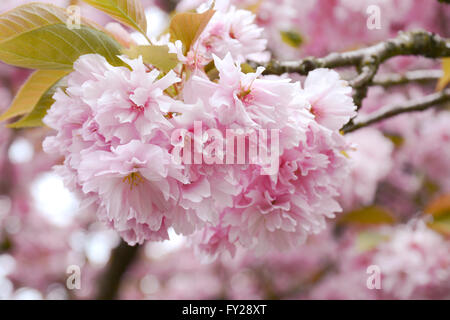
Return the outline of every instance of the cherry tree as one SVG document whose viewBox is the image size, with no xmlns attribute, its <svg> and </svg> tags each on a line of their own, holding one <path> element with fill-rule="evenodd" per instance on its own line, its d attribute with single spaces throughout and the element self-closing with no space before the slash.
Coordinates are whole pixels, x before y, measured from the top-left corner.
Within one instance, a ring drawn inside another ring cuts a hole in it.
<svg viewBox="0 0 450 320">
<path fill-rule="evenodd" d="M 449 125 L 450 81 L 450 7 L 444 3 L 417 1 L 286 0 L 146 1 L 83 0 L 6 5 L 0 17 L 0 55 L 5 101 L 0 138 L 0 204 L 1 238 L 10 266 L 7 288 L 23 285 L 42 292 L 72 265 L 83 265 L 85 291 L 78 292 L 79 298 L 193 298 L 282 298 L 395 299 L 448 298 L 450 294 L 449 226 L 450 164 L 450 129 Z M 37 218 L 28 189 L 32 177 L 53 170 L 79 202 L 76 219 L 61 229 Z M 90 252 L 80 245 L 80 233 L 84 241 L 101 236 L 108 255 L 101 267 L 83 263 Z M 30 140 L 38 151 L 28 164 L 13 162 L 10 155 L 14 145 L 21 139 Z M 152 257 L 152 248 L 181 236 L 188 243 L 159 259 Z M 366 286 L 368 266 L 379 266 L 384 277 L 382 291 Z M 179 281 L 189 288 L 200 271 L 208 291 L 187 292 L 172 281 Z M 25 278 L 30 261 L 42 262 L 35 277 Z M 190 262 L 185 266 L 176 265 L 178 255 Z M 98 289 L 85 282 L 95 278 L 100 279 Z M 77 298 L 77 293 L 68 292 L 64 298 Z M 149 262 L 155 269 L 154 274 L 147 274 Z M 70 243 L 61 240 L 71 233 Z M 31 237 L 37 241 L 30 249 Z"/>
</svg>

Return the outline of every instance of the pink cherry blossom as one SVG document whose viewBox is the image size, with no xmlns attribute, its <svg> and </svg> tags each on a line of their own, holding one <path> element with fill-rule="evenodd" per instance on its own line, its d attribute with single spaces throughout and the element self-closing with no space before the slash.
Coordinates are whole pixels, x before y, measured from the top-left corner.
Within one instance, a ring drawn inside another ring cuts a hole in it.
<svg viewBox="0 0 450 320">
<path fill-rule="evenodd" d="M 168 44 L 172 52 L 177 54 L 179 60 L 193 70 L 204 67 L 212 60 L 214 55 L 223 59 L 227 54 L 231 54 L 237 63 L 243 63 L 248 59 L 252 59 L 258 61 L 268 61 L 269 55 L 266 51 L 267 40 L 263 38 L 263 29 L 257 26 L 255 22 L 255 15 L 249 11 L 238 9 L 230 4 L 229 0 L 216 1 L 214 8 L 215 12 L 208 24 L 190 50 L 184 55 L 181 41 Z M 207 7 L 200 6 L 198 11 L 203 12 Z M 188 5 L 195 10 L 195 5 Z"/>
<path fill-rule="evenodd" d="M 220 0 L 216 5 L 216 9 L 218 9 L 202 34 L 198 41 L 200 48 L 205 51 L 206 56 L 213 54 L 223 59 L 227 54 L 231 54 L 239 63 L 243 63 L 249 58 L 254 58 L 264 60 L 263 52 L 265 51 L 267 41 L 262 36 L 263 29 L 258 27 L 255 23 L 255 15 L 246 10 L 238 10 L 233 6 L 229 7 L 225 5 L 220 6 Z"/>
<path fill-rule="evenodd" d="M 378 184 L 387 177 L 393 166 L 391 157 L 394 148 L 393 144 L 376 129 L 368 128 L 347 135 L 346 138 L 353 144 L 353 148 L 348 153 L 352 166 L 350 177 L 346 181 L 342 187 L 341 192 L 340 203 L 346 210 L 350 210 L 360 205 L 366 206 L 371 204 L 374 200 Z"/>
<path fill-rule="evenodd" d="M 183 179 L 182 175 L 173 168 L 171 158 L 167 151 L 157 145 L 143 144 L 138 140 L 134 140 L 129 143 L 112 149 L 110 153 L 101 150 L 82 154 L 79 170 L 79 175 L 84 193 L 88 194 L 92 192 L 98 194 L 105 217 L 113 226 L 130 244 L 141 243 L 145 240 L 159 240 L 167 238 L 166 231 L 167 225 L 165 213 L 170 210 L 171 202 L 175 199 L 177 190 L 176 179 Z"/>
<path fill-rule="evenodd" d="M 352 118 L 356 115 L 356 107 L 351 96 L 352 91 L 345 81 L 341 80 L 339 74 L 333 70 L 323 69 L 318 69 L 309 73 L 305 81 L 304 88 L 304 95 L 311 105 L 311 111 L 315 116 L 317 122 L 332 130 L 339 130 Z"/>
</svg>

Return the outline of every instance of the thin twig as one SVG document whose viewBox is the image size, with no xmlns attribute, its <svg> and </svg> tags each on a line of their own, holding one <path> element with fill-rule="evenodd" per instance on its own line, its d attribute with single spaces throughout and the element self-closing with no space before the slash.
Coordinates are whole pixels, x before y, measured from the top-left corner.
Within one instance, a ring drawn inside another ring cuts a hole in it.
<svg viewBox="0 0 450 320">
<path fill-rule="evenodd" d="M 362 67 L 359 75 L 348 84 L 354 88 L 353 98 L 354 102 L 358 109 L 359 110 L 362 105 L 362 101 L 367 97 L 368 88 L 376 74 L 378 70 L 379 65 L 375 63 L 371 63 Z"/>
<path fill-rule="evenodd" d="M 437 81 L 443 76 L 443 70 L 417 70 L 399 74 L 394 73 L 392 74 L 385 74 L 375 77 L 372 83 L 373 86 L 380 86 L 385 88 L 400 85 L 411 83 L 418 83 L 422 84 Z"/>
<path fill-rule="evenodd" d="M 396 116 L 401 114 L 420 111 L 423 111 L 430 108 L 441 106 L 450 101 L 450 89 L 447 89 L 440 92 L 436 93 L 417 99 L 410 101 L 402 105 L 391 108 L 389 108 L 390 110 L 386 111 L 372 117 L 365 121 L 353 124 L 346 125 L 342 130 L 343 133 L 349 133 L 368 126 L 379 122 Z"/>
</svg>

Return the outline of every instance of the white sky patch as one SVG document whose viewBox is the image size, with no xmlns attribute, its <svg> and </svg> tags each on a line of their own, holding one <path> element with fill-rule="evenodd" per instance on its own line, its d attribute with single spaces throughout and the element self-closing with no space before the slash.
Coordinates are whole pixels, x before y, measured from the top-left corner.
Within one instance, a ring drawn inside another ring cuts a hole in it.
<svg viewBox="0 0 450 320">
<path fill-rule="evenodd" d="M 146 10 L 146 15 L 148 23 L 147 34 L 149 38 L 158 37 L 166 30 L 169 24 L 169 16 L 162 10 L 156 7 L 151 8 Z M 148 45 L 148 42 L 143 35 L 138 32 L 133 32 L 131 35 L 134 40 L 140 45 Z"/>
<path fill-rule="evenodd" d="M 64 227 L 70 225 L 78 210 L 79 204 L 75 196 L 66 188 L 65 189 L 63 181 L 58 175 L 48 172 L 39 176 L 31 185 L 31 191 L 35 207 L 48 221 L 57 226 Z"/>
<path fill-rule="evenodd" d="M 120 240 L 116 232 L 112 230 L 107 230 L 103 231 L 97 231 L 90 234 L 86 237 L 85 242 L 85 247 L 86 255 L 91 263 L 98 266 L 102 266 L 106 265 L 109 260 L 111 253 L 112 249 L 119 244 Z"/>
<path fill-rule="evenodd" d="M 159 8 L 157 7 L 152 7 L 146 10 L 146 15 L 148 23 L 148 27 L 147 32 L 149 37 L 157 37 L 163 33 L 167 28 L 169 24 L 169 18 L 168 14 Z"/>
<path fill-rule="evenodd" d="M 35 289 L 25 287 L 18 290 L 14 293 L 13 298 L 15 300 L 42 300 L 43 298 L 42 294 L 37 290 Z"/>
<path fill-rule="evenodd" d="M 0 255 L 0 278 L 2 278 L 7 276 L 14 271 L 15 266 L 16 264 L 15 260 L 12 256 L 7 254 L 2 254 L 4 255 Z"/>
<path fill-rule="evenodd" d="M 174 230 L 170 227 L 169 232 L 170 239 L 162 242 L 148 242 L 145 248 L 145 252 L 146 256 L 150 259 L 159 259 L 164 256 L 170 253 L 174 252 L 178 250 L 185 245 L 186 241 L 185 237 L 181 235 L 177 235 Z"/>
<path fill-rule="evenodd" d="M 12 295 L 14 290 L 12 282 L 9 279 L 0 277 L 0 300 L 6 300 L 11 298 L 11 294 Z"/>
<path fill-rule="evenodd" d="M 17 138 L 17 140 L 16 138 L 10 147 L 8 153 L 9 158 L 12 163 L 20 164 L 21 163 L 27 163 L 31 161 L 33 157 L 34 153 L 34 148 L 32 144 L 26 139 L 21 137 Z"/>
</svg>

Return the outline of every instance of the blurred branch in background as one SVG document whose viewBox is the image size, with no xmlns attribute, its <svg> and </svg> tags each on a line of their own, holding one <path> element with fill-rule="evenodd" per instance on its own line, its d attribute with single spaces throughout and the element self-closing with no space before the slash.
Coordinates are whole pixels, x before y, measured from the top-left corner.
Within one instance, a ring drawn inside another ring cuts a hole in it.
<svg viewBox="0 0 450 320">
<path fill-rule="evenodd" d="M 179 3 L 179 0 L 160 0 L 158 1 L 161 8 L 165 11 L 169 13 L 174 12 L 176 8 L 178 3 Z"/>
<path fill-rule="evenodd" d="M 121 241 L 120 245 L 112 252 L 110 260 L 99 280 L 99 289 L 97 295 L 97 300 L 113 300 L 118 297 L 118 293 L 122 279 L 127 270 L 132 264 L 137 257 L 140 250 L 140 246 L 129 246 L 125 241 Z"/>
<path fill-rule="evenodd" d="M 416 70 L 400 74 L 392 73 L 394 74 L 386 74 L 380 75 L 374 78 L 373 83 L 374 86 L 380 86 L 386 88 L 399 85 L 403 85 L 411 83 L 415 83 L 424 84 L 437 81 L 443 77 L 444 73 L 442 70 Z"/>
<path fill-rule="evenodd" d="M 7 195 L 11 192 L 12 186 L 12 182 L 13 174 L 12 165 L 10 161 L 9 157 L 4 158 L 6 159 L 1 172 L 0 181 L 0 195 Z M 5 148 L 6 152 L 8 151 L 15 138 L 20 134 L 20 130 L 15 130 L 10 132 L 10 134 L 7 141 L 5 143 Z"/>
</svg>

